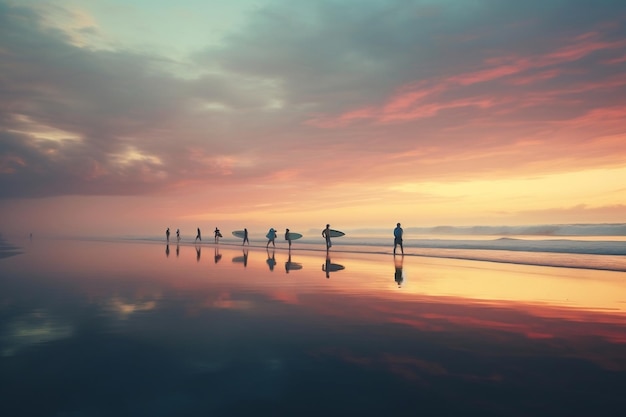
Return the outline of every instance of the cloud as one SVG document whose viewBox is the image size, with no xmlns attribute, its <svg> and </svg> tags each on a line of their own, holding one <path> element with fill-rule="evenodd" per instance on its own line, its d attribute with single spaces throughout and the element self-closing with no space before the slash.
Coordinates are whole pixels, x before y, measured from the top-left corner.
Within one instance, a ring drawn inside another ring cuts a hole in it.
<svg viewBox="0 0 626 417">
<path fill-rule="evenodd" d="M 623 76 L 626 35 L 623 28 L 624 11 L 620 2 L 600 1 L 590 11 L 585 1 L 504 3 L 485 0 L 477 2 L 381 1 L 350 2 L 330 0 L 297 5 L 284 1 L 270 1 L 249 14 L 246 22 L 185 58 L 148 48 L 139 50 L 106 41 L 107 35 L 92 15 L 80 10 L 26 6 L 0 0 L 0 164 L 0 198 L 66 195 L 137 195 L 199 185 L 234 186 L 253 183 L 278 186 L 286 180 L 321 185 L 334 181 L 355 182 L 376 178 L 396 180 L 397 172 L 438 177 L 496 172 L 555 167 L 551 157 L 571 160 L 590 158 L 588 164 L 615 163 L 617 144 L 596 139 L 625 133 L 618 121 L 625 103 L 626 81 Z M 568 147 L 568 141 L 594 141 L 594 155 L 580 152 L 581 146 Z M 349 155 L 352 163 L 347 165 L 337 155 Z M 145 21 L 152 29 L 160 22 Z M 578 162 L 559 165 L 564 170 Z M 430 162 L 448 160 L 441 166 Z"/>
</svg>

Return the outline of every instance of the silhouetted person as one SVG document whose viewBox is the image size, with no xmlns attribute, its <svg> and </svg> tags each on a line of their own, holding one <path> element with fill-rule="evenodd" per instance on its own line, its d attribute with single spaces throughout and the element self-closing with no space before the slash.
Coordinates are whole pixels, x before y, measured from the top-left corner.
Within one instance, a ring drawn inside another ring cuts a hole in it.
<svg viewBox="0 0 626 417">
<path fill-rule="evenodd" d="M 397 225 L 393 232 L 394 234 L 394 247 L 393 252 L 395 256 L 397 246 L 400 246 L 400 248 L 403 255 L 403 230 L 400 223 L 397 223 Z"/>
<path fill-rule="evenodd" d="M 285 232 L 285 240 L 289 241 L 288 242 L 289 250 L 291 247 L 292 242 L 291 239 L 289 229 L 287 228 Z"/>
<path fill-rule="evenodd" d="M 244 228 L 244 234 L 242 246 L 247 242 L 249 246 L 250 244 L 248 236 L 248 232 L 247 228 Z"/>
<path fill-rule="evenodd" d="M 166 257 L 169 257 L 170 252 L 169 245 L 170 244 L 166 244 L 166 249 L 165 254 L 166 252 Z"/>
<path fill-rule="evenodd" d="M 248 257 L 248 250 L 246 249 L 244 250 L 243 251 L 243 261 L 244 267 L 247 267 Z"/>
<path fill-rule="evenodd" d="M 169 226 L 166 231 L 166 241 L 169 242 L 170 235 L 170 231 Z"/>
<path fill-rule="evenodd" d="M 197 260 L 198 263 L 200 261 L 201 253 L 201 248 L 200 246 L 196 246 Z"/>
<path fill-rule="evenodd" d="M 396 257 L 394 254 L 394 262 L 395 270 L 394 279 L 398 286 L 398 288 L 400 288 L 402 284 L 404 279 L 403 274 L 403 259 L 404 259 L 403 255 L 400 257 Z"/>
<path fill-rule="evenodd" d="M 194 242 L 198 240 L 202 241 L 201 240 L 201 232 L 199 226 L 197 229 L 197 235 Z"/>
<path fill-rule="evenodd" d="M 266 263 L 268 264 L 270 271 L 273 271 L 276 264 L 274 249 L 271 254 L 271 256 L 268 249 L 267 253 L 268 259 L 267 257 Z"/>
<path fill-rule="evenodd" d="M 219 243 L 219 238 L 223 236 L 222 235 L 219 229 L 216 226 L 214 233 L 214 235 L 215 243 Z"/>
<path fill-rule="evenodd" d="M 326 247 L 327 251 L 329 250 L 332 245 L 331 241 L 330 230 L 330 226 L 331 225 L 327 224 L 325 229 L 322 231 L 322 235 L 325 239 L 326 243 Z"/>
<path fill-rule="evenodd" d="M 274 248 L 275 246 L 275 244 L 276 232 L 274 228 L 270 228 L 270 229 L 267 236 L 268 237 L 268 241 L 266 245 L 266 249 L 268 247 L 271 242 Z"/>
<path fill-rule="evenodd" d="M 180 237 L 180 231 L 178 228 L 176 231 L 177 242 L 179 242 L 181 238 Z"/>
</svg>

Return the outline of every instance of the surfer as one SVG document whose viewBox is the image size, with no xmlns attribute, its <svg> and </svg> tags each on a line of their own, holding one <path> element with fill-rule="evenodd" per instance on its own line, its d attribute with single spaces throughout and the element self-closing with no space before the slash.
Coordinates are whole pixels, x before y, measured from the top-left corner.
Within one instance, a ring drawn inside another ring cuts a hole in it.
<svg viewBox="0 0 626 417">
<path fill-rule="evenodd" d="M 326 243 L 326 247 L 328 251 L 332 245 L 331 241 L 330 230 L 330 226 L 331 225 L 327 224 L 325 229 L 322 231 L 322 235 L 325 239 Z"/>
<path fill-rule="evenodd" d="M 222 235 L 219 229 L 216 226 L 214 233 L 215 243 L 219 243 L 219 238 L 223 236 Z"/>
<path fill-rule="evenodd" d="M 247 242 L 249 246 L 250 244 L 248 237 L 248 233 L 247 228 L 244 228 L 244 234 L 242 246 Z"/>
<path fill-rule="evenodd" d="M 400 246 L 401 251 L 403 256 L 403 230 L 400 223 L 397 223 L 397 225 L 393 232 L 394 234 L 394 247 L 393 252 L 395 256 L 397 246 Z"/>
<path fill-rule="evenodd" d="M 197 235 L 195 239 L 194 243 L 198 240 L 202 241 L 201 240 L 201 232 L 199 226 L 197 229 Z"/>
<path fill-rule="evenodd" d="M 170 232 L 169 226 L 166 231 L 166 238 L 167 242 L 169 242 Z"/>
<path fill-rule="evenodd" d="M 289 241 L 288 242 L 289 248 L 290 250 L 292 242 L 291 239 L 289 229 L 287 228 L 285 232 L 285 240 Z"/>
<path fill-rule="evenodd" d="M 275 246 L 275 244 L 276 232 L 274 228 L 270 228 L 270 229 L 267 235 L 268 239 L 268 241 L 266 245 L 266 248 L 269 247 L 269 244 L 272 243 L 274 248 Z"/>
<path fill-rule="evenodd" d="M 181 241 L 180 240 L 180 230 L 177 228 L 176 232 L 177 242 Z"/>
</svg>

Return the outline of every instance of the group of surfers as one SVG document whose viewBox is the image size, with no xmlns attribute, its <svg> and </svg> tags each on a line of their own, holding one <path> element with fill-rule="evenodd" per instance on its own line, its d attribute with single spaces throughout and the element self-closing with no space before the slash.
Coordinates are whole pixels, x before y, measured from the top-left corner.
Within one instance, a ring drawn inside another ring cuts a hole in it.
<svg viewBox="0 0 626 417">
<path fill-rule="evenodd" d="M 396 254 L 397 247 L 399 246 L 403 255 L 404 255 L 403 248 L 403 230 L 400 223 L 397 223 L 397 225 L 393 232 L 394 236 L 394 246 L 393 253 Z M 325 239 L 327 252 L 332 246 L 330 225 L 326 224 L 326 228 L 322 230 L 322 236 Z M 268 240 L 265 248 L 269 247 L 270 242 L 275 248 L 275 240 L 277 237 L 277 232 L 272 226 L 267 235 Z M 250 245 L 247 228 L 243 228 L 243 239 L 242 246 L 246 244 Z M 292 241 L 289 228 L 286 228 L 284 238 L 288 243 L 290 249 L 291 247 Z M 216 227 L 214 231 L 214 237 L 215 243 L 219 243 L 219 238 L 223 237 L 218 227 Z M 196 236 L 194 242 L 202 241 L 200 228 L 198 227 Z M 170 236 L 170 229 L 169 226 L 166 230 L 166 236 L 167 242 L 169 242 Z M 178 243 L 181 240 L 179 228 L 176 231 L 176 237 Z"/>
</svg>

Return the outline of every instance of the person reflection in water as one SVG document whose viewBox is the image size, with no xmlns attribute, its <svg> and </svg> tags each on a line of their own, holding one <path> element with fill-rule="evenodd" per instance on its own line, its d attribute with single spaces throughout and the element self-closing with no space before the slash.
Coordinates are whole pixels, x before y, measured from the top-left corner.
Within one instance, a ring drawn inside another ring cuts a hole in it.
<svg viewBox="0 0 626 417">
<path fill-rule="evenodd" d="M 201 253 L 201 248 L 200 246 L 196 246 L 195 249 L 196 249 L 197 261 L 198 262 L 200 261 Z"/>
<path fill-rule="evenodd" d="M 288 254 L 288 259 L 285 263 L 285 270 L 288 274 L 291 269 L 292 265 L 291 257 L 291 253 L 290 248 Z"/>
<path fill-rule="evenodd" d="M 179 245 L 177 242 L 176 249 L 176 257 L 179 257 Z"/>
<path fill-rule="evenodd" d="M 166 244 L 166 249 L 165 254 L 166 252 L 166 257 L 169 257 L 170 252 L 169 245 L 170 244 Z"/>
<path fill-rule="evenodd" d="M 273 249 L 271 255 L 270 254 L 269 249 L 267 249 L 267 258 L 266 263 L 268 264 L 270 271 L 273 271 L 276 264 L 275 255 L 275 253 Z"/>
<path fill-rule="evenodd" d="M 219 251 L 219 248 L 216 247 L 215 249 L 214 256 L 214 260 L 216 264 L 221 260 L 222 256 Z"/>
<path fill-rule="evenodd" d="M 325 264 L 322 265 L 322 270 L 325 271 L 326 275 L 327 280 L 328 279 L 330 278 L 331 260 L 328 251 L 327 252 L 326 257 Z"/>
<path fill-rule="evenodd" d="M 244 267 L 247 267 L 248 257 L 248 251 L 249 250 L 245 249 L 243 251 L 243 263 Z"/>
<path fill-rule="evenodd" d="M 403 263 L 404 255 L 400 256 L 395 256 L 394 254 L 394 264 L 395 268 L 394 279 L 398 286 L 398 288 L 401 288 L 401 286 L 404 280 L 403 271 Z"/>
</svg>

